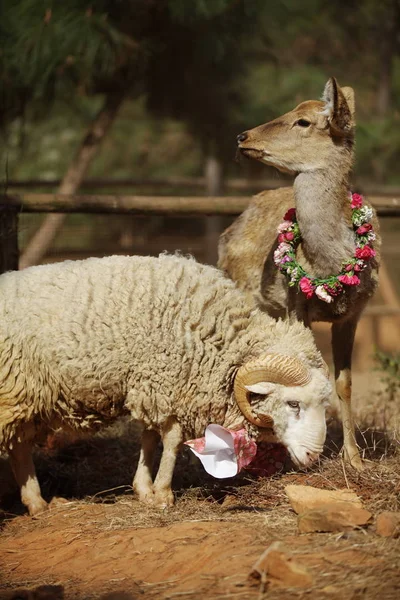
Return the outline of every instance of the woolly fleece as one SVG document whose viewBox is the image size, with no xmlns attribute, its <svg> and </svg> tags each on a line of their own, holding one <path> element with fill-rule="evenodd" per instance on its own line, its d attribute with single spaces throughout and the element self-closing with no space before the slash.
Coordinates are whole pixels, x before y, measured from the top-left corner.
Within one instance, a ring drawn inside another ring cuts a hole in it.
<svg viewBox="0 0 400 600">
<path fill-rule="evenodd" d="M 190 258 L 162 255 L 158 258 L 113 256 L 41 266 L 4 274 L 0 279 L 0 448 L 6 450 L 14 436 L 34 438 L 43 427 L 68 426 L 76 429 L 91 430 L 107 424 L 120 415 L 129 413 L 149 427 L 159 430 L 170 416 L 175 416 L 181 424 L 185 439 L 202 436 L 208 423 L 239 424 L 244 420 L 234 401 L 232 384 L 237 368 L 249 359 L 267 352 L 278 352 L 299 357 L 309 366 L 322 368 L 321 357 L 315 346 L 311 332 L 298 323 L 277 322 L 261 312 L 217 269 L 199 264 Z"/>
</svg>

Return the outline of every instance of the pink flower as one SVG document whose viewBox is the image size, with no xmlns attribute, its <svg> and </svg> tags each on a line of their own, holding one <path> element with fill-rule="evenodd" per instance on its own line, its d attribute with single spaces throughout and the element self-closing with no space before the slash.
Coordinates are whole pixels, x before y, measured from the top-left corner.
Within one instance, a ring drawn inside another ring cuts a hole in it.
<svg viewBox="0 0 400 600">
<path fill-rule="evenodd" d="M 352 193 L 351 208 L 355 209 L 357 208 L 361 208 L 361 207 L 363 203 L 363 198 L 361 195 L 354 193 L 353 195 Z"/>
<path fill-rule="evenodd" d="M 368 259 L 373 257 L 377 254 L 376 253 L 374 249 L 367 245 L 365 245 L 365 246 L 361 248 L 357 248 L 355 254 L 356 258 L 361 259 Z"/>
<path fill-rule="evenodd" d="M 283 257 L 280 262 L 280 265 L 284 264 L 288 262 L 291 262 L 292 260 L 292 258 L 290 256 L 287 255 L 283 256 Z"/>
<path fill-rule="evenodd" d="M 345 267 L 345 271 L 350 272 L 348 271 L 353 271 L 354 269 L 354 265 L 352 264 L 347 264 Z"/>
<path fill-rule="evenodd" d="M 340 275 L 339 277 L 338 275 L 338 280 L 343 283 L 343 284 L 352 286 L 353 285 L 357 285 L 361 282 L 360 281 L 359 277 L 356 275 Z"/>
<path fill-rule="evenodd" d="M 305 294 L 307 299 L 311 298 L 313 296 L 314 292 L 314 287 L 311 282 L 308 278 L 304 276 L 300 279 L 299 284 L 301 291 Z"/>
<path fill-rule="evenodd" d="M 277 231 L 279 233 L 281 233 L 286 231 L 292 226 L 292 222 L 290 221 L 284 221 L 278 226 Z"/>
<path fill-rule="evenodd" d="M 357 234 L 362 235 L 372 230 L 372 226 L 370 223 L 366 223 L 366 224 L 360 226 L 356 231 Z"/>
<path fill-rule="evenodd" d="M 285 242 L 289 242 L 293 240 L 294 238 L 294 233 L 292 232 L 288 232 L 286 233 L 280 233 L 278 236 L 278 242 L 280 243 Z"/>
<path fill-rule="evenodd" d="M 285 213 L 284 218 L 284 220 L 292 221 L 295 220 L 296 216 L 296 210 L 295 208 L 291 208 Z"/>
</svg>

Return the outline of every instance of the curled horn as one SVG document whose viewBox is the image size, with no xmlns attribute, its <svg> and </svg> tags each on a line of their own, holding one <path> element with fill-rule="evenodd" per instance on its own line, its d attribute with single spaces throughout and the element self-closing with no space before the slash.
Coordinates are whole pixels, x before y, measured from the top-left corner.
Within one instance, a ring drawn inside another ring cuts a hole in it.
<svg viewBox="0 0 400 600">
<path fill-rule="evenodd" d="M 236 401 L 241 411 L 247 420 L 258 427 L 265 428 L 273 428 L 273 420 L 269 415 L 259 414 L 255 415 L 251 407 L 248 397 L 249 393 L 245 386 L 252 385 L 265 381 L 276 383 L 288 386 L 303 386 L 310 382 L 311 376 L 309 369 L 297 358 L 278 354 L 269 354 L 261 358 L 252 360 L 240 367 L 236 375 L 234 385 L 234 392 Z"/>
</svg>

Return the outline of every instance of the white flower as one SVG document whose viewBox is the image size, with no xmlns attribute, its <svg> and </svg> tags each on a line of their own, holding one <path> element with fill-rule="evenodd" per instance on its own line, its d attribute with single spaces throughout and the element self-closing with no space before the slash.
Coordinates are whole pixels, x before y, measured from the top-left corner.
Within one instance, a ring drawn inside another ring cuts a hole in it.
<svg viewBox="0 0 400 600">
<path fill-rule="evenodd" d="M 368 232 L 367 237 L 368 241 L 372 241 L 376 240 L 376 235 L 373 231 L 369 231 L 371 232 Z"/>
<path fill-rule="evenodd" d="M 318 298 L 325 302 L 330 303 L 334 300 L 333 299 L 328 293 L 322 285 L 319 285 L 315 290 L 315 292 Z"/>
<path fill-rule="evenodd" d="M 358 227 L 365 223 L 369 222 L 372 219 L 373 215 L 373 211 L 370 207 L 366 206 L 364 206 L 359 209 L 359 213 L 357 215 L 353 216 L 353 221 L 354 225 L 358 226 Z"/>
<path fill-rule="evenodd" d="M 274 252 L 274 260 L 275 264 L 279 264 L 284 255 L 290 250 L 291 250 L 291 246 L 285 242 L 281 242 L 283 243 L 280 243 L 276 250 Z"/>
</svg>

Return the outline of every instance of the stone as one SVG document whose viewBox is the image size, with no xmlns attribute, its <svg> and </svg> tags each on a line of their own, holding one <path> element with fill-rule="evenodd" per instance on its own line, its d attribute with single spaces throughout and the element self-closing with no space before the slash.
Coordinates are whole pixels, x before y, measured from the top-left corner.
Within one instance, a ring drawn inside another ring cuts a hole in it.
<svg viewBox="0 0 400 600">
<path fill-rule="evenodd" d="M 347 504 L 340 502 L 327 504 L 320 507 L 306 511 L 298 516 L 298 527 L 299 533 L 326 532 L 341 532 L 353 529 L 368 524 L 372 517 L 372 513 L 351 503 Z"/>
<path fill-rule="evenodd" d="M 356 493 L 348 489 L 332 490 L 326 490 L 304 485 L 292 485 L 285 486 L 285 491 L 293 509 L 298 514 L 303 513 L 310 509 L 319 508 L 327 504 L 338 502 L 349 504 L 354 507 L 362 508 L 361 500 Z"/>
<path fill-rule="evenodd" d="M 254 565 L 249 577 L 264 580 L 266 577 L 270 582 L 283 587 L 297 587 L 306 588 L 312 586 L 314 582 L 312 574 L 302 565 L 295 561 L 292 555 L 284 546 L 281 542 L 273 542 L 260 557 Z"/>
<path fill-rule="evenodd" d="M 396 538 L 400 537 L 400 512 L 391 512 L 387 511 L 379 514 L 376 520 L 376 533 L 381 536 L 386 537 L 392 537 Z"/>
</svg>

